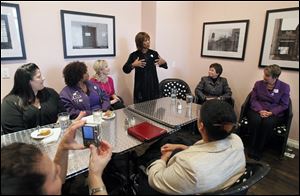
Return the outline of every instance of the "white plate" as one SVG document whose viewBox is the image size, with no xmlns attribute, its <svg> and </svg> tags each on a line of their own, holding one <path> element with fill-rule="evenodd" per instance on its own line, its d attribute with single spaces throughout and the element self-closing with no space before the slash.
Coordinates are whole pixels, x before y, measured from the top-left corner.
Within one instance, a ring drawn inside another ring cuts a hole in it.
<svg viewBox="0 0 300 196">
<path fill-rule="evenodd" d="M 31 134 L 31 137 L 35 139 L 42 139 L 52 135 L 53 134 L 53 130 L 50 128 L 41 128 L 41 129 L 33 131 Z M 38 135 L 40 130 L 45 130 L 46 129 L 50 129 L 50 133 L 47 135 Z"/>
<path fill-rule="evenodd" d="M 108 117 L 104 115 L 105 113 L 104 111 L 102 114 L 102 119 L 108 120 L 114 118 L 115 117 L 115 113 L 113 111 L 112 114 L 110 117 Z"/>
</svg>

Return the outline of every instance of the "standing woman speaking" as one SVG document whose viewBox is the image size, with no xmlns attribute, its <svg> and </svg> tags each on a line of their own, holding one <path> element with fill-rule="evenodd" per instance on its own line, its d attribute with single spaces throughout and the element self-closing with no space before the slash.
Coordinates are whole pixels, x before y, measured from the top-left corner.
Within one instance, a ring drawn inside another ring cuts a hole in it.
<svg viewBox="0 0 300 196">
<path fill-rule="evenodd" d="M 135 41 L 137 49 L 135 52 L 131 53 L 126 63 L 123 67 L 123 71 L 128 75 L 134 68 L 135 70 L 134 95 L 134 103 L 144 102 L 145 101 L 159 98 L 159 84 L 156 67 L 160 67 L 166 69 L 168 68 L 166 61 L 162 58 L 159 55 L 156 51 L 150 49 L 150 37 L 147 33 L 143 32 L 139 32 L 135 37 Z"/>
</svg>

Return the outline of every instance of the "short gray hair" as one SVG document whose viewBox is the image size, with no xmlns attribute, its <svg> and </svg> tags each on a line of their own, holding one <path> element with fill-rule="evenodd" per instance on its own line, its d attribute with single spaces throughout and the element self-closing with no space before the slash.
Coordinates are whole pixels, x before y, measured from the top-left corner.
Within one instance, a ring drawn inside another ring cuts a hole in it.
<svg viewBox="0 0 300 196">
<path fill-rule="evenodd" d="M 273 64 L 268 66 L 265 68 L 265 69 L 272 78 L 277 78 L 275 79 L 279 78 L 279 77 L 281 73 L 281 69 L 277 64 Z"/>
</svg>

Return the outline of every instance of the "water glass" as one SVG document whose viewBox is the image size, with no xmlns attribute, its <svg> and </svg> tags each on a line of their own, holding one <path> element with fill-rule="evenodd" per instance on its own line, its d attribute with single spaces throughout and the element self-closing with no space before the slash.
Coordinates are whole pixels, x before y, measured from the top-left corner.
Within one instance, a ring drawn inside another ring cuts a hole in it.
<svg viewBox="0 0 300 196">
<path fill-rule="evenodd" d="M 67 129 L 70 124 L 71 123 L 69 114 L 67 112 L 63 112 L 58 114 L 58 119 L 62 133 Z"/>
<path fill-rule="evenodd" d="M 171 97 L 172 101 L 175 101 L 177 96 L 177 90 L 178 89 L 175 88 L 171 89 Z"/>
<path fill-rule="evenodd" d="M 101 123 L 102 113 L 103 112 L 99 109 L 94 109 L 92 113 L 93 117 L 94 124 L 95 123 Z"/>
<path fill-rule="evenodd" d="M 189 94 L 186 94 L 186 102 L 189 107 L 193 101 L 193 95 Z"/>
</svg>

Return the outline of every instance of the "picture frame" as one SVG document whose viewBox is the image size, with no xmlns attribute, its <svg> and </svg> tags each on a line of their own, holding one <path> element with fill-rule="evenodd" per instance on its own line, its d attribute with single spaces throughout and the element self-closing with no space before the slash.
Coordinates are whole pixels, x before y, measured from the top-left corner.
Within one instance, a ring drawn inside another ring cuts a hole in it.
<svg viewBox="0 0 300 196">
<path fill-rule="evenodd" d="M 264 30 L 260 56 L 259 63 L 258 67 L 264 67 L 273 64 L 279 65 L 282 69 L 293 70 L 299 70 L 299 7 L 290 8 L 271 10 L 267 10 L 266 14 Z"/>
<path fill-rule="evenodd" d="M 229 59 L 244 60 L 248 32 L 249 20 L 237 20 L 233 21 L 227 21 L 211 22 L 207 22 L 203 23 L 202 41 L 201 50 L 201 57 L 207 57 L 222 58 Z"/>
<path fill-rule="evenodd" d="M 1 61 L 12 60 L 17 60 L 26 59 L 26 55 L 22 27 L 20 11 L 19 5 L 18 4 L 6 3 L 1 2 Z"/>
<path fill-rule="evenodd" d="M 65 10 L 60 11 L 61 16 L 62 34 L 63 40 L 64 58 L 94 57 L 109 56 L 115 56 L 115 16 L 104 15 L 89 13 L 78 12 Z"/>
</svg>

